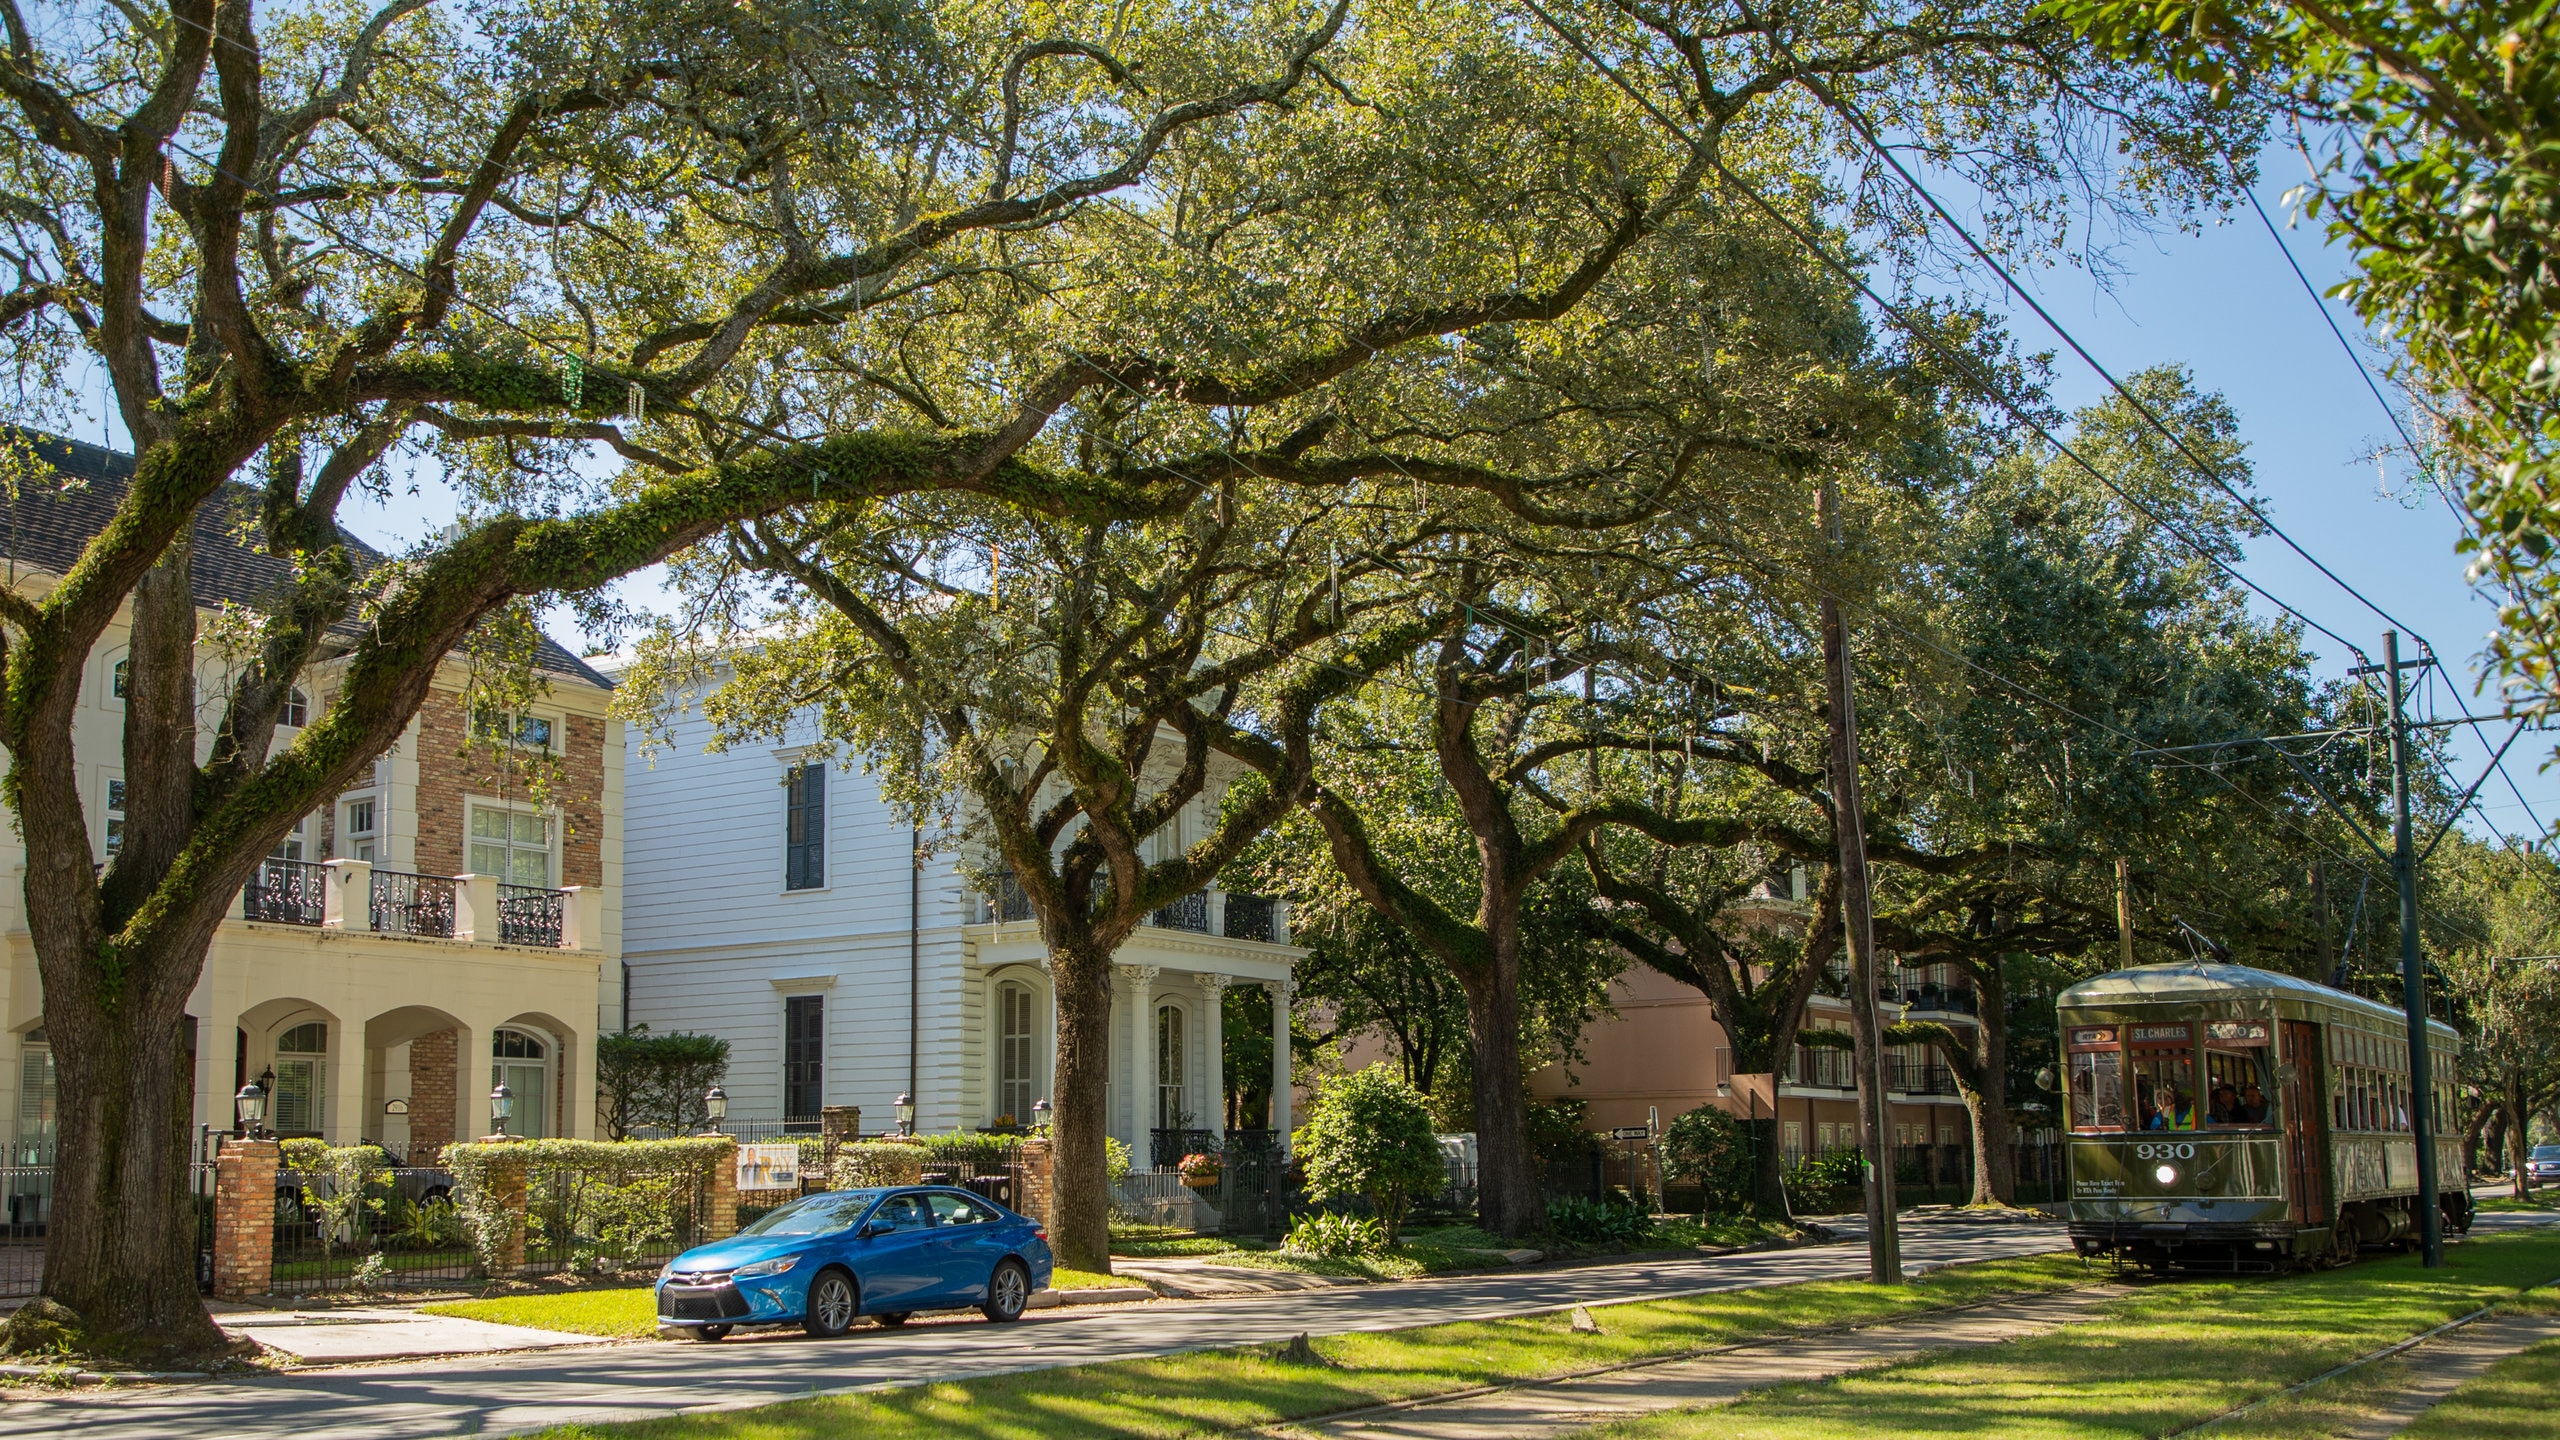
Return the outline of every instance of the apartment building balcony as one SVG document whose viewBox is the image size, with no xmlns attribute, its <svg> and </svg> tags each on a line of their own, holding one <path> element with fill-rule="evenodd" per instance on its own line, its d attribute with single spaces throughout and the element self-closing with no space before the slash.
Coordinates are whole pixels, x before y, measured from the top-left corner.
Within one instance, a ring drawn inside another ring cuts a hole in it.
<svg viewBox="0 0 2560 1440">
<path fill-rule="evenodd" d="M 361 860 L 302 861 L 271 859 L 263 861 L 241 892 L 236 917 L 251 922 L 350 933 L 367 933 L 463 943 L 590 951 L 603 948 L 603 893 L 599 887 L 573 886 L 560 889 L 507 885 L 488 875 L 435 876 L 383 869 Z"/>
</svg>

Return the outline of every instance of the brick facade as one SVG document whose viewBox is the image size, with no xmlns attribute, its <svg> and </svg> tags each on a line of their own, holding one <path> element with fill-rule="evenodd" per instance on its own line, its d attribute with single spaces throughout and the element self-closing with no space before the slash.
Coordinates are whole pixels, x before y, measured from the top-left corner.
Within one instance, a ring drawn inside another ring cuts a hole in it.
<svg viewBox="0 0 2560 1440">
<path fill-rule="evenodd" d="M 527 756 L 472 742 L 461 696 L 454 691 L 431 690 L 418 714 L 417 872 L 440 876 L 464 873 L 467 865 L 467 798 L 530 800 L 539 792 L 542 803 L 556 811 L 564 823 L 558 841 L 559 871 L 553 885 L 601 886 L 605 720 L 582 716 L 556 717 L 558 750 L 546 757 Z"/>
<path fill-rule="evenodd" d="M 266 1295 L 272 1288 L 273 1241 L 276 1218 L 275 1184 L 280 1162 L 280 1144 L 271 1140 L 226 1142 L 217 1159 L 213 1240 L 214 1293 L 217 1298 L 240 1299 Z"/>
<path fill-rule="evenodd" d="M 706 1242 L 729 1238 L 738 1231 L 738 1203 L 736 1142 L 731 1140 L 723 1152 L 713 1159 L 701 1239 Z"/>
<path fill-rule="evenodd" d="M 1021 1142 L 1019 1157 L 1021 1188 L 1016 1209 L 1045 1229 L 1053 1228 L 1054 1159 L 1050 1140 L 1035 1135 Z"/>
<path fill-rule="evenodd" d="M 458 1032 L 450 1028 L 417 1037 L 410 1042 L 408 1060 L 410 1161 L 414 1164 L 432 1164 L 437 1151 L 457 1138 L 458 1064 Z"/>
</svg>

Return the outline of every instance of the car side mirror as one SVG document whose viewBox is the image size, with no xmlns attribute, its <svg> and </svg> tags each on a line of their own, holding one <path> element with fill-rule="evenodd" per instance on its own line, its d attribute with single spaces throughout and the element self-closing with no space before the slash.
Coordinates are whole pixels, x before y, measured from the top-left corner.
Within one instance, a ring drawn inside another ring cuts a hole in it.
<svg viewBox="0 0 2560 1440">
<path fill-rule="evenodd" d="M 858 1238 L 866 1239 L 890 1233 L 895 1228 L 885 1222 L 875 1220 L 865 1223 L 858 1232 Z"/>
</svg>

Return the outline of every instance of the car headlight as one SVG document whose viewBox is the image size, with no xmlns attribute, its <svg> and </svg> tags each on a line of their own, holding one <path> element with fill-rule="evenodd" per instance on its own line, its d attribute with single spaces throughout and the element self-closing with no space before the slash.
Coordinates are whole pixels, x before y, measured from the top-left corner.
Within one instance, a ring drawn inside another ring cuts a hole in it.
<svg viewBox="0 0 2560 1440">
<path fill-rule="evenodd" d="M 749 1263 L 737 1267 L 733 1273 L 737 1279 L 762 1278 L 786 1273 L 796 1266 L 799 1256 L 791 1255 Z"/>
<path fill-rule="evenodd" d="M 663 1284 L 673 1275 L 675 1268 L 672 1260 L 663 1265 L 657 1276 L 658 1283 Z"/>
</svg>

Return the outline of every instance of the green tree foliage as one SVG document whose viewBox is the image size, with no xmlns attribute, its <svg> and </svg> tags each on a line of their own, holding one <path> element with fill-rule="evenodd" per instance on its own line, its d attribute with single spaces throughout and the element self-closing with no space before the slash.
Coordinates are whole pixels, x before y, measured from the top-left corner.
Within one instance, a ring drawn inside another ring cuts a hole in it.
<svg viewBox="0 0 2560 1440">
<path fill-rule="evenodd" d="M 2503 1158 L 2518 1195 L 2528 1193 L 2526 1165 L 2532 1116 L 2560 1098 L 2560 958 L 2560 879 L 2560 866 L 2543 854 L 2510 850 L 2466 836 L 2451 836 L 2431 866 L 2437 877 L 2426 898 L 2442 921 L 2430 947 L 2452 1021 L 2463 1034 L 2461 1078 L 2478 1114 L 2498 1117 L 2507 1152 Z"/>
<path fill-rule="evenodd" d="M 1712 1105 L 1682 1113 L 1665 1129 L 1661 1143 L 1662 1166 L 1665 1179 L 1695 1182 L 1701 1187 L 1705 1214 L 1742 1214 L 1757 1210 L 1758 1148 L 1766 1136 L 1728 1112 Z"/>
<path fill-rule="evenodd" d="M 2271 107 L 2328 142 L 2318 150 L 2314 180 L 2297 192 L 2304 210 L 2354 253 L 2358 269 L 2338 289 L 2403 352 L 2400 376 L 2427 420 L 2414 460 L 2430 482 L 2460 486 L 2473 529 L 2462 547 L 2477 554 L 2474 573 L 2502 591 L 2501 632 L 2491 645 L 2521 703 L 2546 708 L 2560 687 L 2560 320 L 2554 321 L 2552 250 L 2560 243 L 2560 173 L 2552 99 L 2560 90 L 2560 27 L 2547 7 L 2515 0 L 2450 9 L 2398 0 L 2296 5 L 2224 0 L 2052 0 L 2045 8 L 2117 55 L 2147 60 L 2240 103 Z"/>
<path fill-rule="evenodd" d="M 680 1031 L 652 1035 L 645 1024 L 597 1039 L 596 1074 L 602 1116 L 610 1138 L 620 1140 L 645 1127 L 676 1135 L 693 1129 L 707 1121 L 703 1095 L 725 1076 L 730 1050 L 729 1042 L 720 1036 Z"/>
<path fill-rule="evenodd" d="M 1425 1098 L 1390 1067 L 1379 1064 L 1329 1080 L 1316 1096 L 1306 1122 L 1293 1140 L 1293 1152 L 1304 1167 L 1309 1194 L 1319 1201 L 1355 1196 L 1364 1200 L 1384 1229 L 1387 1244 L 1395 1243 L 1404 1215 L 1415 1197 L 1445 1184 L 1446 1171 Z"/>
</svg>

